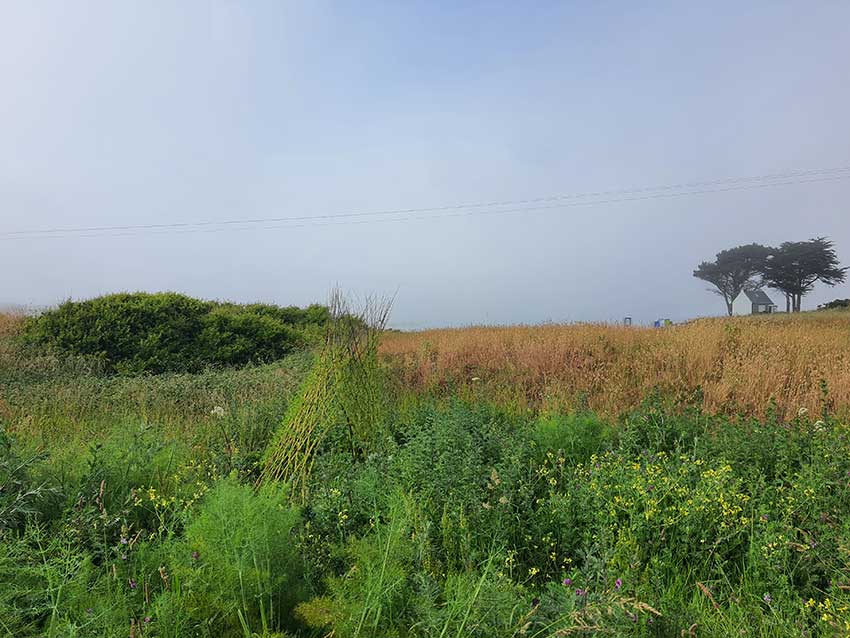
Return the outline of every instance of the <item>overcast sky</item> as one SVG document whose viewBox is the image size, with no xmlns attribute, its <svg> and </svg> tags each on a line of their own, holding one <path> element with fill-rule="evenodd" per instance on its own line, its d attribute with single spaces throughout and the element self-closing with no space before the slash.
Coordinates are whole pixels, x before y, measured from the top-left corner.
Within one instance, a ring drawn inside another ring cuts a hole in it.
<svg viewBox="0 0 850 638">
<path fill-rule="evenodd" d="M 850 166 L 850 2 L 636 3 L 402 2 L 35 2 L 10 0 L 0 3 L 0 232 L 312 216 L 527 199 Z M 235 225 L 75 235 L 0 237 L 0 303 L 43 304 L 121 290 L 175 290 L 207 298 L 301 304 L 324 300 L 333 284 L 357 294 L 398 292 L 392 323 L 405 328 L 483 323 L 673 318 L 723 313 L 724 304 L 691 275 L 696 263 L 731 245 L 830 236 L 845 263 L 850 263 L 850 178 L 671 197 L 604 196 L 606 201 L 523 212 L 428 217 L 435 214 L 338 218 L 287 228 Z M 850 297 L 850 285 L 820 290 L 804 300 L 804 308 L 837 297 Z"/>
</svg>

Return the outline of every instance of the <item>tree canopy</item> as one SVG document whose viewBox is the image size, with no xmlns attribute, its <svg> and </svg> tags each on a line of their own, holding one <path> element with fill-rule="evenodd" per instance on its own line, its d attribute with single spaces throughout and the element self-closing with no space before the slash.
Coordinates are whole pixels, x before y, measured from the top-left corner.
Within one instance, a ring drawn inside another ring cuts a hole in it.
<svg viewBox="0 0 850 638">
<path fill-rule="evenodd" d="M 841 267 L 832 241 L 822 236 L 805 241 L 782 243 L 777 249 L 753 243 L 721 251 L 713 262 L 702 262 L 693 272 L 694 276 L 712 284 L 715 288 L 710 290 L 724 298 L 728 314 L 732 316 L 734 299 L 744 290 L 757 289 L 766 286 L 783 292 L 786 296 L 788 311 L 800 312 L 802 297 L 811 292 L 817 282 L 832 286 L 844 282 L 847 275 L 848 267 Z"/>
<path fill-rule="evenodd" d="M 693 276 L 713 284 L 716 289 L 709 289 L 723 298 L 726 304 L 728 315 L 732 316 L 732 306 L 735 299 L 744 289 L 758 288 L 759 284 L 754 279 L 762 273 L 766 261 L 772 252 L 770 248 L 754 243 L 720 251 L 713 262 L 703 262 L 694 270 Z"/>
<path fill-rule="evenodd" d="M 774 249 L 769 257 L 765 260 L 762 272 L 763 284 L 773 288 L 782 291 L 790 302 L 790 311 L 799 312 L 802 297 L 812 291 L 818 281 L 831 287 L 845 281 L 848 268 L 840 266 L 833 242 L 823 236 L 805 241 L 783 243 L 778 249 Z"/>
</svg>

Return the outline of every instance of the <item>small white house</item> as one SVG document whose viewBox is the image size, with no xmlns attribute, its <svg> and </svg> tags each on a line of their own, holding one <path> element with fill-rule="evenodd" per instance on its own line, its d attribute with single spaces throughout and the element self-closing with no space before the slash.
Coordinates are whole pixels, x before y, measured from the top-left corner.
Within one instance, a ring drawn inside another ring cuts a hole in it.
<svg viewBox="0 0 850 638">
<path fill-rule="evenodd" d="M 744 290 L 737 296 L 732 305 L 733 315 L 766 314 L 777 312 L 777 307 L 762 289 Z"/>
</svg>

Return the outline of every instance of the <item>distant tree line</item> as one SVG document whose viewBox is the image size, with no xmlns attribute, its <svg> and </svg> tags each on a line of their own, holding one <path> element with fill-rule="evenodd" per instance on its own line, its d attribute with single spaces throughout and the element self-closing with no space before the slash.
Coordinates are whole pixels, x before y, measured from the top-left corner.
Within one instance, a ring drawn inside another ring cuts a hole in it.
<svg viewBox="0 0 850 638">
<path fill-rule="evenodd" d="M 715 287 L 709 290 L 724 298 L 729 316 L 733 314 L 733 302 L 742 291 L 769 287 L 784 293 L 786 300 L 786 312 L 800 312 L 802 297 L 811 292 L 818 281 L 832 287 L 845 281 L 848 267 L 841 267 L 832 240 L 822 237 L 804 241 L 783 243 L 778 247 L 771 247 L 753 243 L 724 250 L 717 254 L 714 261 L 700 263 L 692 275 L 710 283 Z"/>
<path fill-rule="evenodd" d="M 818 310 L 826 310 L 839 309 L 850 308 L 850 299 L 835 299 L 835 300 L 822 304 L 818 305 Z"/>
</svg>

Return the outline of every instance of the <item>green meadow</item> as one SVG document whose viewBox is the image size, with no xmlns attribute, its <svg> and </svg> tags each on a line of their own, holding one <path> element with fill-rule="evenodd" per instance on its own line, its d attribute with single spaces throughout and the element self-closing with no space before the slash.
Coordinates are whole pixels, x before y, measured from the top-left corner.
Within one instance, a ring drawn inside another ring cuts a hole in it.
<svg viewBox="0 0 850 638">
<path fill-rule="evenodd" d="M 82 354 L 47 342 L 45 325 L 15 317 L 0 322 L 0 637 L 121 637 L 543 638 L 561 636 L 841 636 L 850 634 L 850 426 L 824 386 L 821 407 L 788 413 L 762 405 L 758 414 L 717 414 L 707 409 L 698 393 L 648 392 L 637 407 L 602 417 L 590 410 L 507 406 L 471 392 L 407 384 L 392 361 L 378 354 L 382 331 L 332 312 L 308 329 L 291 321 L 283 332 L 266 311 L 228 308 L 203 310 L 210 358 L 237 356 L 214 349 L 242 338 L 241 357 L 264 338 L 286 337 L 288 345 L 270 358 L 247 356 L 237 362 L 191 360 L 191 370 L 169 370 L 167 355 L 179 340 L 160 338 L 157 347 L 105 356 L 106 348 Z M 60 332 L 76 325 L 67 318 L 50 328 Z M 164 370 L 144 369 L 153 360 Z"/>
</svg>

